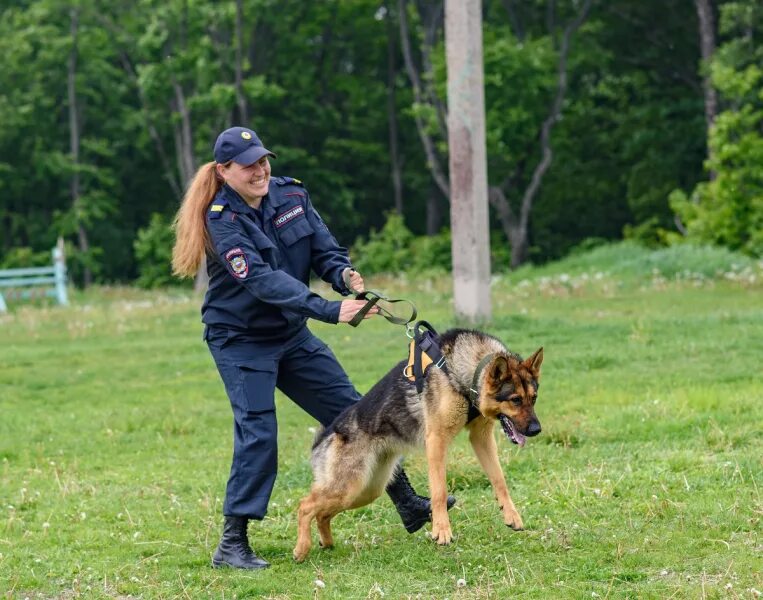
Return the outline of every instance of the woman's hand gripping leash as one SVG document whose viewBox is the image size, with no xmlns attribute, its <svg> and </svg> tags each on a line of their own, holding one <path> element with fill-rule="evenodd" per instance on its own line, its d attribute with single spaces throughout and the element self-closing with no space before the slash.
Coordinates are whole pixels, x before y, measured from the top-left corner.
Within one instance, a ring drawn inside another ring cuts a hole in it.
<svg viewBox="0 0 763 600">
<path fill-rule="evenodd" d="M 361 300 L 356 299 L 352 300 L 346 300 L 342 301 L 338 321 L 341 323 L 350 323 L 360 310 L 367 304 L 367 300 Z M 345 284 L 350 291 L 356 294 L 361 294 L 365 292 L 365 286 L 362 276 L 356 271 L 347 267 L 343 272 L 342 276 Z M 363 317 L 364 320 L 370 318 L 379 312 L 378 306 L 372 306 Z"/>
</svg>

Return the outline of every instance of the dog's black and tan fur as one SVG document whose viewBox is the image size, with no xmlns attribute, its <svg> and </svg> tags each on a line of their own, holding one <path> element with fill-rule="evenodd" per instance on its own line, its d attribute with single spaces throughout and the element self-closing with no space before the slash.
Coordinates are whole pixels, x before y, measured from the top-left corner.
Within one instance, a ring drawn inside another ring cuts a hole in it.
<svg viewBox="0 0 763 600">
<path fill-rule="evenodd" d="M 518 531 L 523 528 L 522 520 L 511 499 L 499 461 L 493 427 L 499 419 L 508 438 L 522 445 L 526 436 L 536 435 L 542 430 L 534 411 L 543 354 L 542 347 L 526 360 L 509 351 L 498 339 L 481 332 L 453 329 L 440 336 L 440 346 L 447 363 L 447 373 L 431 366 L 421 396 L 403 374 L 404 361 L 393 368 L 356 404 L 347 409 L 328 427 L 317 435 L 311 457 L 314 479 L 310 494 L 301 500 L 298 515 L 298 539 L 293 553 L 296 561 L 303 561 L 311 548 L 311 521 L 316 518 L 321 546 L 328 547 L 333 544 L 330 521 L 339 512 L 369 504 L 383 493 L 401 456 L 413 447 L 424 445 L 427 457 L 432 508 L 432 539 L 439 544 L 449 544 L 453 538 L 446 506 L 446 451 L 457 433 L 466 426 L 473 449 L 492 485 L 506 525 Z M 482 370 L 477 386 L 479 415 L 468 423 L 469 392 L 475 372 L 481 360 L 492 352 L 496 355 Z"/>
</svg>

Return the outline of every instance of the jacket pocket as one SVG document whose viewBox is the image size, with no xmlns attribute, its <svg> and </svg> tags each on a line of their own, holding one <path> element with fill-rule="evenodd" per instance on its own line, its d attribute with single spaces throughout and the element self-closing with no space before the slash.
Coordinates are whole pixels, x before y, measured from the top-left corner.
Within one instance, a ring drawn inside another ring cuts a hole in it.
<svg viewBox="0 0 763 600">
<path fill-rule="evenodd" d="M 276 364 L 274 360 L 256 359 L 244 361 L 237 364 L 240 373 L 242 398 L 240 399 L 245 410 L 252 413 L 261 413 L 275 410 Z"/>
<path fill-rule="evenodd" d="M 278 231 L 279 239 L 287 246 L 291 246 L 301 239 L 313 234 L 314 230 L 306 218 L 303 217 L 284 227 L 284 229 Z"/>
</svg>

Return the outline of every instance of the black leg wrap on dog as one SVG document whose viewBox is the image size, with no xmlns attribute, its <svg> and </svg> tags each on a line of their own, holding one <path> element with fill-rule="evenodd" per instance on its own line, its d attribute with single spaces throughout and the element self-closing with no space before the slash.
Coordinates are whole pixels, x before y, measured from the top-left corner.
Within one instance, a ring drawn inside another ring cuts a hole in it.
<svg viewBox="0 0 763 600">
<path fill-rule="evenodd" d="M 402 467 L 398 467 L 394 477 L 387 486 L 386 490 L 394 504 L 406 530 L 410 533 L 414 533 L 423 527 L 427 522 L 431 521 L 431 499 L 416 494 Z M 456 498 L 449 495 L 447 499 L 447 508 L 449 511 L 456 502 Z"/>
</svg>

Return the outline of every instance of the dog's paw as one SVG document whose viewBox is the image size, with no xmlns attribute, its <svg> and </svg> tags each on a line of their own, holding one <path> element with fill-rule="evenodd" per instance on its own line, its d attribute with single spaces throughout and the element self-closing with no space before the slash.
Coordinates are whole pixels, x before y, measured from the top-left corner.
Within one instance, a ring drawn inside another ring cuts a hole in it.
<svg viewBox="0 0 763 600">
<path fill-rule="evenodd" d="M 450 527 L 439 527 L 441 528 L 433 529 L 430 538 L 439 545 L 447 545 L 451 543 L 453 538 L 452 531 Z"/>
<path fill-rule="evenodd" d="M 305 549 L 301 548 L 298 546 L 293 549 L 293 557 L 294 561 L 300 563 L 304 561 L 307 556 L 309 552 L 309 548 Z"/>
<path fill-rule="evenodd" d="M 505 525 L 510 528 L 516 531 L 524 530 L 522 519 L 516 509 L 505 514 L 504 521 Z"/>
</svg>

